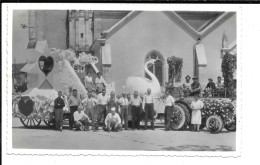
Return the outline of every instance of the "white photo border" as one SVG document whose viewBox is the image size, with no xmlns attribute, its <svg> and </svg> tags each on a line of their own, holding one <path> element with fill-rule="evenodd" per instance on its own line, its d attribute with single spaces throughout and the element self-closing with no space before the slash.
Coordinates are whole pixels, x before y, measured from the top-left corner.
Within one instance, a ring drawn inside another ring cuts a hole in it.
<svg viewBox="0 0 260 165">
<path fill-rule="evenodd" d="M 30 155 L 43 156 L 41 155 L 50 156 L 127 156 L 134 157 L 138 156 L 173 157 L 221 157 L 225 158 L 230 157 L 236 158 L 241 156 L 242 148 L 242 105 L 243 101 L 242 96 L 242 69 L 243 71 L 242 58 L 243 53 L 242 46 L 242 18 L 241 16 L 243 12 L 241 5 L 215 4 L 191 4 L 118 4 L 54 4 L 49 4 L 45 3 L 41 4 L 31 4 L 13 3 L 11 4 L 3 4 L 2 7 L 2 70 L 3 68 L 2 85 L 3 92 L 2 99 L 2 146 L 2 152 L 8 155 Z M 217 151 L 218 152 L 206 151 L 201 152 L 199 151 L 135 151 L 126 151 L 104 150 L 53 150 L 31 149 L 16 149 L 12 148 L 12 114 L 10 109 L 12 105 L 11 101 L 12 95 L 12 26 L 13 10 L 32 10 L 34 9 L 55 10 L 79 9 L 98 10 L 138 10 L 161 11 L 171 10 L 176 11 L 230 11 L 236 12 L 237 16 L 237 54 L 238 58 L 237 67 L 237 79 L 238 77 L 237 86 L 237 120 L 236 143 L 236 151 L 223 152 Z"/>
</svg>

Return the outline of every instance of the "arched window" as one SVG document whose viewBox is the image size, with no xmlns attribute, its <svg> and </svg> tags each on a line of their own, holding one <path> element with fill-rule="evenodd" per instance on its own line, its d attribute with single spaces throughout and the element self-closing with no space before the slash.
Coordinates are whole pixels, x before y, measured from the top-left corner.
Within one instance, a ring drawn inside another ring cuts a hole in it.
<svg viewBox="0 0 260 165">
<path fill-rule="evenodd" d="M 157 78 L 161 86 L 162 84 L 163 86 L 163 75 L 164 69 L 163 71 L 164 60 L 162 55 L 157 51 L 150 51 L 152 52 L 148 53 L 145 59 L 145 62 L 151 59 L 155 59 L 156 60 L 154 65 L 148 65 L 148 70 L 152 72 Z M 151 79 L 149 75 L 145 73 L 145 77 Z"/>
</svg>

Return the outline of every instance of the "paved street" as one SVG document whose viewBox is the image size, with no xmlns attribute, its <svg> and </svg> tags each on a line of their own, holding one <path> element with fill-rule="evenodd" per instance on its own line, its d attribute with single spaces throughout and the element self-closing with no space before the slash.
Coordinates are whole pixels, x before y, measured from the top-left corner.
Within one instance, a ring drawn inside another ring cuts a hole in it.
<svg viewBox="0 0 260 165">
<path fill-rule="evenodd" d="M 199 132 L 181 131 L 172 131 L 166 132 L 157 122 L 157 127 L 155 131 L 150 130 L 144 131 L 124 131 L 116 133 L 112 132 L 108 133 L 101 130 L 97 132 L 89 131 L 85 132 L 68 130 L 68 126 L 64 128 L 63 132 L 56 131 L 49 128 L 42 122 L 41 126 L 36 129 L 29 129 L 24 127 L 18 118 L 13 118 L 13 148 L 42 149 L 74 149 L 103 150 L 143 150 L 188 151 L 231 151 L 235 150 L 235 132 L 227 132 L 224 128 L 220 134 L 211 134 L 205 130 Z"/>
</svg>

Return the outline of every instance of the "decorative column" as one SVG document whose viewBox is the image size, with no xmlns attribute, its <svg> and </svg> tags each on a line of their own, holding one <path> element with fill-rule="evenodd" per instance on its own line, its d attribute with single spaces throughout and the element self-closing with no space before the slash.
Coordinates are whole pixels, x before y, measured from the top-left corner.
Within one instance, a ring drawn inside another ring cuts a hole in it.
<svg viewBox="0 0 260 165">
<path fill-rule="evenodd" d="M 70 12 L 69 10 L 69 47 L 75 49 L 75 10 L 71 10 Z"/>
</svg>

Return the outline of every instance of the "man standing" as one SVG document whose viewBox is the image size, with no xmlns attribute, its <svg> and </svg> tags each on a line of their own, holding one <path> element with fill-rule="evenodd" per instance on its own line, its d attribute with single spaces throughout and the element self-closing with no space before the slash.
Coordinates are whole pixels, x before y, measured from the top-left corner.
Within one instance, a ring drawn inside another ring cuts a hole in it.
<svg viewBox="0 0 260 165">
<path fill-rule="evenodd" d="M 54 100 L 55 118 L 55 123 L 56 129 L 62 131 L 63 119 L 63 108 L 65 105 L 64 100 L 60 97 L 62 96 L 62 92 L 60 90 L 58 93 L 58 97 Z"/>
<path fill-rule="evenodd" d="M 193 79 L 193 83 L 191 85 L 191 95 L 194 96 L 196 94 L 200 94 L 201 90 L 201 86 L 199 82 L 198 83 L 198 78 L 196 77 L 191 78 Z"/>
<path fill-rule="evenodd" d="M 114 107 L 112 107 L 111 110 L 110 114 L 109 112 L 105 119 L 106 130 L 109 131 L 113 131 L 117 132 L 122 130 L 121 120 L 119 115 L 116 112 L 116 108 Z"/>
<path fill-rule="evenodd" d="M 145 131 L 147 129 L 147 125 L 148 119 L 151 120 L 151 129 L 154 130 L 154 98 L 151 93 L 151 89 L 149 88 L 147 89 L 147 93 L 144 97 L 143 102 L 143 108 L 145 111 L 145 129 L 144 127 Z"/>
<path fill-rule="evenodd" d="M 104 120 L 105 118 L 107 113 L 106 113 L 108 101 L 108 96 L 106 94 L 106 90 L 104 89 L 103 88 L 102 93 L 98 94 L 97 98 L 98 108 L 99 109 L 97 118 L 97 122 L 98 125 L 97 125 L 96 125 L 95 129 L 98 129 L 98 127 L 99 124 L 100 126 L 101 122 L 102 116 Z M 104 125 L 104 121 L 103 119 L 103 123 Z"/>
<path fill-rule="evenodd" d="M 141 108 L 142 102 L 141 98 L 138 96 L 138 92 L 136 91 L 135 90 L 133 98 L 131 98 L 130 103 L 131 107 L 132 121 L 132 129 L 135 130 L 135 126 L 139 131 L 140 127 L 140 124 L 142 112 Z"/>
<path fill-rule="evenodd" d="M 70 129 L 73 129 L 74 122 L 74 118 L 73 115 L 76 110 L 77 112 L 78 107 L 80 104 L 80 99 L 77 93 L 77 90 L 75 89 L 73 89 L 73 93 L 72 94 L 69 98 L 70 114 L 69 123 Z"/>
<path fill-rule="evenodd" d="M 102 91 L 104 89 L 105 89 L 106 86 L 105 81 L 102 76 L 100 72 L 99 73 L 98 71 L 97 76 L 95 80 L 95 84 L 97 89 L 97 91 L 99 94 L 101 90 Z"/>
<path fill-rule="evenodd" d="M 108 104 L 107 109 L 107 113 L 110 113 L 111 112 L 111 108 L 114 107 L 116 107 L 116 112 L 119 113 L 118 110 L 118 106 L 117 108 L 118 103 L 118 99 L 117 99 L 114 91 L 111 91 L 110 96 L 108 99 L 108 101 L 107 106 Z"/>
<path fill-rule="evenodd" d="M 217 89 L 216 88 L 216 87 L 215 83 L 214 83 L 212 78 L 209 78 L 208 81 L 209 81 L 205 88 L 204 92 L 208 95 L 208 96 L 212 94 L 213 90 Z"/>
<path fill-rule="evenodd" d="M 128 130 L 128 100 L 125 93 L 123 93 L 121 98 L 119 100 L 121 111 L 122 122 L 123 120 L 124 122 L 124 126 L 125 130 Z"/>
<path fill-rule="evenodd" d="M 173 114 L 173 110 L 175 102 L 174 98 L 170 95 L 168 91 L 166 91 L 165 96 L 164 105 L 165 103 L 165 113 L 164 111 L 165 118 L 164 116 L 165 122 L 165 129 L 167 132 L 170 128 L 170 121 Z"/>
<path fill-rule="evenodd" d="M 97 113 L 96 115 L 95 107 L 97 103 L 97 100 L 96 99 L 92 97 L 92 93 L 90 92 L 88 92 L 88 96 L 84 99 L 82 100 L 82 104 L 85 106 L 86 110 L 86 114 L 91 118 L 93 126 L 95 124 Z"/>
<path fill-rule="evenodd" d="M 87 115 L 82 111 L 83 109 L 83 107 L 81 106 L 79 107 L 78 107 L 77 111 L 75 111 L 73 115 L 75 123 L 76 130 L 85 130 L 83 131 L 89 130 L 89 119 Z"/>
<path fill-rule="evenodd" d="M 183 84 L 183 89 L 184 97 L 186 97 L 190 95 L 191 91 L 190 87 L 191 89 L 191 84 L 190 80 L 191 78 L 188 74 L 185 78 L 185 82 Z"/>
</svg>

